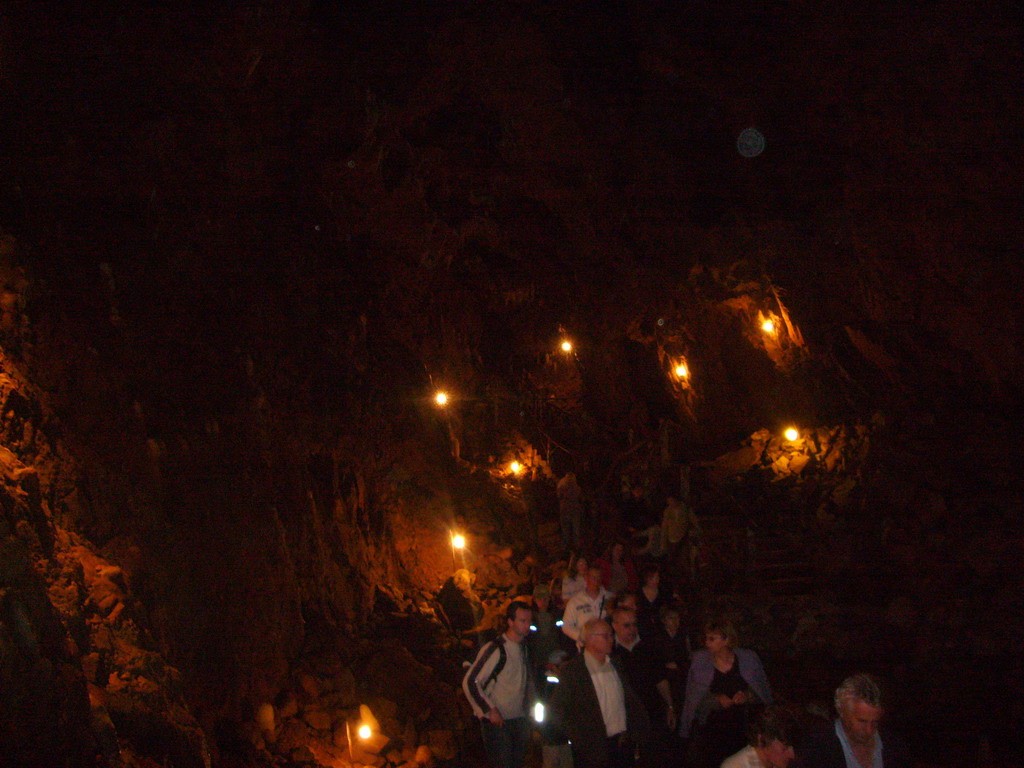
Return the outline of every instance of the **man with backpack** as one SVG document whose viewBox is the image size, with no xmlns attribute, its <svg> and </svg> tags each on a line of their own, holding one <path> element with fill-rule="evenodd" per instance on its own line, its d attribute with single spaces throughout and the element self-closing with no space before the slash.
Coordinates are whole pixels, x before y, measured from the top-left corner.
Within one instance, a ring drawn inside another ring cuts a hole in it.
<svg viewBox="0 0 1024 768">
<path fill-rule="evenodd" d="M 482 646 L 476 658 L 463 679 L 463 688 L 476 716 L 480 719 L 484 749 L 493 768 L 521 768 L 529 739 L 528 706 L 534 695 L 534 683 L 524 640 L 530 631 L 532 611 L 528 603 L 518 600 L 510 603 L 505 613 L 506 628 L 503 634 Z"/>
</svg>

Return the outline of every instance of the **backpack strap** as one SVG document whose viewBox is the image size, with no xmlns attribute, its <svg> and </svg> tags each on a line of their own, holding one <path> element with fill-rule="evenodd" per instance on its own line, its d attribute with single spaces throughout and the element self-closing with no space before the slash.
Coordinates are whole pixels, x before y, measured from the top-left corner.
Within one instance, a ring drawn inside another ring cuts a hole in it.
<svg viewBox="0 0 1024 768">
<path fill-rule="evenodd" d="M 499 657 L 495 667 L 500 674 L 500 668 L 504 666 L 504 658 L 505 652 L 500 643 L 491 640 L 482 647 L 475 661 L 467 672 L 464 681 L 464 687 L 467 695 L 476 706 L 485 713 L 491 707 L 484 697 L 483 691 L 498 675 L 493 671 L 482 684 L 478 684 L 476 680 L 482 669 L 494 653 L 498 651 Z"/>
<path fill-rule="evenodd" d="M 482 686 L 485 689 L 493 683 L 501 673 L 507 661 L 507 652 L 502 641 L 504 638 L 499 638 L 494 641 L 499 657 L 494 667 Z"/>
</svg>

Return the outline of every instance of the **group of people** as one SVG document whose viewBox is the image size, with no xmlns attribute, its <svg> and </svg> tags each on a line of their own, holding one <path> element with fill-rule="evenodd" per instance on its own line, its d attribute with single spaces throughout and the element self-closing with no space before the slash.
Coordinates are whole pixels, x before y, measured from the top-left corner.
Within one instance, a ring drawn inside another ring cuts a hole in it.
<svg viewBox="0 0 1024 768">
<path fill-rule="evenodd" d="M 704 648 L 694 653 L 689 665 L 682 708 L 677 715 L 665 659 L 639 637 L 636 609 L 626 606 L 614 607 L 610 620 L 598 614 L 585 619 L 574 636 L 580 652 L 558 665 L 557 678 L 545 718 L 531 712 L 531 704 L 539 700 L 539 687 L 528 639 L 535 628 L 535 606 L 525 600 L 514 600 L 505 611 L 505 632 L 482 647 L 463 679 L 463 687 L 481 726 L 484 749 L 493 768 L 521 768 L 533 727 L 541 729 L 545 768 L 626 768 L 630 766 L 720 766 L 724 768 L 872 768 L 899 768 L 910 765 L 901 742 L 879 725 L 885 711 L 881 687 L 873 675 L 857 674 L 845 679 L 835 692 L 836 719 L 800 740 L 800 725 L 792 710 L 773 704 L 770 686 L 757 653 L 737 647 L 735 631 L 729 622 L 718 620 L 705 624 Z M 673 742 L 686 745 L 685 754 L 672 749 Z"/>
<path fill-rule="evenodd" d="M 880 686 L 875 678 L 861 673 L 844 680 L 835 693 L 836 720 L 803 739 L 802 721 L 788 708 L 775 704 L 766 672 L 756 651 L 740 647 L 736 627 L 724 616 L 702 622 L 695 650 L 680 594 L 662 585 L 662 569 L 693 585 L 700 524 L 684 499 L 669 497 L 660 520 L 648 521 L 643 567 L 638 567 L 623 541 L 614 542 L 599 560 L 580 554 L 570 559 L 565 573 L 508 604 L 499 636 L 483 644 L 463 679 L 463 689 L 480 723 L 485 752 L 493 768 L 522 768 L 532 730 L 540 731 L 544 768 L 623 768 L 636 765 L 664 768 L 892 768 L 909 765 L 901 743 L 878 726 L 884 710 Z M 582 492 L 571 473 L 558 484 L 559 514 L 564 545 L 579 547 Z"/>
</svg>

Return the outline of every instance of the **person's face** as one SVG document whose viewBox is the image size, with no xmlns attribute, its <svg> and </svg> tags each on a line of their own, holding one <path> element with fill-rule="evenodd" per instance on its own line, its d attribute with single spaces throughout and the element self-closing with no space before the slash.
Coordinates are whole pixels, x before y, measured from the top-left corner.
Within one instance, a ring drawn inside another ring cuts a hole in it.
<svg viewBox="0 0 1024 768">
<path fill-rule="evenodd" d="M 603 621 L 595 626 L 587 638 L 584 648 L 600 658 L 607 656 L 611 652 L 613 644 L 613 631 L 610 625 Z"/>
<path fill-rule="evenodd" d="M 534 601 L 537 607 L 537 610 L 541 612 L 545 612 L 548 610 L 550 599 L 550 597 L 535 597 Z"/>
<path fill-rule="evenodd" d="M 621 560 L 624 550 L 624 546 L 620 543 L 616 543 L 618 544 L 613 545 L 611 554 L 613 559 L 617 561 Z"/>
<path fill-rule="evenodd" d="M 621 644 L 630 645 L 635 641 L 638 635 L 637 619 L 634 613 L 628 612 L 621 613 L 617 612 L 613 624 L 613 628 L 617 639 Z"/>
<path fill-rule="evenodd" d="M 660 584 L 660 572 L 655 571 L 647 577 L 646 586 L 657 589 Z"/>
<path fill-rule="evenodd" d="M 673 636 L 678 632 L 681 623 L 679 615 L 674 614 L 667 614 L 663 623 L 667 632 Z"/>
<path fill-rule="evenodd" d="M 728 643 L 726 639 L 722 634 L 715 632 L 710 632 L 705 635 L 704 643 L 707 650 L 714 655 L 722 652 L 728 647 Z"/>
<path fill-rule="evenodd" d="M 576 571 L 577 575 L 586 576 L 588 569 L 588 561 L 583 557 L 577 559 L 576 566 Z"/>
<path fill-rule="evenodd" d="M 601 582 L 602 572 L 600 568 L 592 567 L 588 569 L 586 576 L 586 589 L 593 592 L 599 589 Z"/>
<path fill-rule="evenodd" d="M 637 609 L 636 599 L 635 595 L 627 594 L 621 597 L 617 603 L 617 607 L 629 610 L 635 613 Z"/>
<path fill-rule="evenodd" d="M 787 768 L 789 764 L 795 757 L 794 749 L 791 745 L 787 745 L 775 739 L 767 746 L 760 749 L 762 762 L 766 768 Z"/>
<path fill-rule="evenodd" d="M 509 633 L 518 641 L 523 640 L 529 634 L 532 617 L 532 610 L 520 608 L 516 610 L 515 617 L 508 620 Z"/>
<path fill-rule="evenodd" d="M 865 745 L 873 743 L 883 712 L 882 707 L 875 707 L 865 702 L 854 699 L 847 702 L 840 713 L 840 719 L 847 737 L 851 743 Z"/>
</svg>

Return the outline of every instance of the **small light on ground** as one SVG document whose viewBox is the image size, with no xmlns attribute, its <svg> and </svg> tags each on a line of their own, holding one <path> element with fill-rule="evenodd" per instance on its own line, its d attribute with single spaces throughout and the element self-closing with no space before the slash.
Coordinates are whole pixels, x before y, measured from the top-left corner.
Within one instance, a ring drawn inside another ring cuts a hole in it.
<svg viewBox="0 0 1024 768">
<path fill-rule="evenodd" d="M 438 391 L 435 396 L 435 403 L 439 406 L 445 406 L 448 402 L 449 398 L 446 392 L 442 391 Z"/>
<path fill-rule="evenodd" d="M 795 427 L 790 427 L 785 430 L 784 434 L 785 438 L 789 441 L 795 441 L 799 439 L 800 435 L 799 431 Z"/>
<path fill-rule="evenodd" d="M 359 726 L 357 733 L 360 739 L 365 740 L 370 738 L 372 734 L 372 731 L 369 725 L 363 724 Z"/>
<path fill-rule="evenodd" d="M 516 461 L 512 461 L 509 466 L 510 471 L 514 474 L 517 475 L 521 473 L 523 469 L 523 467 L 520 462 Z"/>
<path fill-rule="evenodd" d="M 761 329 L 767 334 L 774 334 L 776 331 L 776 326 L 774 320 L 769 319 L 762 322 Z"/>
<path fill-rule="evenodd" d="M 688 366 L 684 363 L 680 363 L 675 367 L 674 371 L 676 376 L 681 379 L 685 379 L 689 377 L 689 371 Z"/>
</svg>

